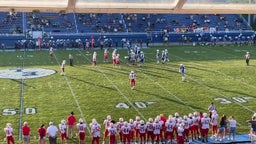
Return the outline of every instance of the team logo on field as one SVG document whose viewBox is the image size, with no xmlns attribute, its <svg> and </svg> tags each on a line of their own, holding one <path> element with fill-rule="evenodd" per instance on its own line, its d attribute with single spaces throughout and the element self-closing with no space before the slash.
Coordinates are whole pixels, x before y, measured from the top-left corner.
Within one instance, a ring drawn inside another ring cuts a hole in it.
<svg viewBox="0 0 256 144">
<path fill-rule="evenodd" d="M 54 74 L 57 72 L 54 70 L 39 68 L 28 68 L 20 69 L 22 68 L 18 68 L 16 69 L 12 69 L 0 70 L 0 78 L 11 79 L 25 79 L 34 78 L 38 78 Z"/>
</svg>

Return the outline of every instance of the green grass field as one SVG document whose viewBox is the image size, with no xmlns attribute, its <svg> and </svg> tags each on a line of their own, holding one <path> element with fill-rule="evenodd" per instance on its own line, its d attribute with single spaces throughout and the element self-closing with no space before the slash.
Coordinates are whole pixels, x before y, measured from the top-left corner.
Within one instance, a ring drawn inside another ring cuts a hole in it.
<svg viewBox="0 0 256 144">
<path fill-rule="evenodd" d="M 48 51 L 32 51 L 0 52 L 0 70 L 20 68 L 43 68 L 56 70 L 57 73 L 46 77 L 22 80 L 0 79 L 0 89 L 1 93 L 0 106 L 2 110 L 0 117 L 0 142 L 4 141 L 4 134 L 3 129 L 8 121 L 12 123 L 15 133 L 15 140 L 18 141 L 19 127 L 20 122 L 28 121 L 32 132 L 32 139 L 37 134 L 37 130 L 41 123 L 48 125 L 49 121 L 53 121 L 55 125 L 59 124 L 62 119 L 66 119 L 72 110 L 77 118 L 84 117 L 89 124 L 92 118 L 96 118 L 100 124 L 107 115 L 111 115 L 113 119 L 117 120 L 122 116 L 126 121 L 130 118 L 134 119 L 137 115 L 144 119 L 158 115 L 162 113 L 167 117 L 171 114 L 178 112 L 181 116 L 186 115 L 195 111 L 202 112 L 207 112 L 207 109 L 211 102 L 215 102 L 219 115 L 225 114 L 229 116 L 233 115 L 238 123 L 238 133 L 248 133 L 249 127 L 245 121 L 250 119 L 256 108 L 256 87 L 255 83 L 256 79 L 255 75 L 256 71 L 255 51 L 253 46 L 223 46 L 215 47 L 169 46 L 162 47 L 160 46 L 144 49 L 146 63 L 142 66 L 132 66 L 123 59 L 127 52 L 126 50 L 119 50 L 122 59 L 120 68 L 115 68 L 111 62 L 107 63 L 103 63 L 103 51 L 98 50 L 97 67 L 93 67 L 91 62 L 92 58 L 92 50 L 88 53 L 82 50 L 70 51 L 59 50 L 54 52 L 55 57 L 50 59 Z M 155 53 L 156 49 L 164 50 L 166 47 L 169 52 L 170 62 L 163 64 L 157 64 L 155 58 Z M 60 64 L 63 59 L 68 60 L 68 53 L 73 53 L 75 66 L 71 68 L 67 63 L 65 76 L 60 76 Z M 136 89 L 132 90 L 130 89 L 128 76 L 131 70 L 135 70 L 137 77 Z M 186 70 L 186 81 L 182 83 L 179 68 L 180 63 L 185 64 Z M 250 66 L 246 66 L 244 56 L 246 51 L 250 51 L 251 55 Z M 36 109 L 36 114 L 26 114 L 34 111 Z M 10 110 L 8 116 L 2 115 Z M 109 59 L 110 61 L 112 49 L 110 50 Z M 122 106 L 118 108 L 115 106 Z"/>
</svg>

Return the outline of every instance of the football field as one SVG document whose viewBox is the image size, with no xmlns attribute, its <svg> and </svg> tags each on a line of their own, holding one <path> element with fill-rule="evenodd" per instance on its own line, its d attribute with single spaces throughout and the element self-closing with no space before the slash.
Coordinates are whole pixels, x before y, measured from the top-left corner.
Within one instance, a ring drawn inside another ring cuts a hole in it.
<svg viewBox="0 0 256 144">
<path fill-rule="evenodd" d="M 41 51 L 4 51 L 0 52 L 0 89 L 1 93 L 0 106 L 2 110 L 0 117 L 0 142 L 4 142 L 4 134 L 3 129 L 7 123 L 12 123 L 14 130 L 15 140 L 18 141 L 21 137 L 20 129 L 24 121 L 27 121 L 31 129 L 32 141 L 37 134 L 37 130 L 42 123 L 48 125 L 49 121 L 53 121 L 55 125 L 58 125 L 62 119 L 66 119 L 72 110 L 77 118 L 85 118 L 88 125 L 94 117 L 101 125 L 108 114 L 111 115 L 113 119 L 117 121 L 122 116 L 127 122 L 130 118 L 135 119 L 136 115 L 147 121 L 150 117 L 154 118 L 161 113 L 166 117 L 177 112 L 182 116 L 195 112 L 206 112 L 211 102 L 215 103 L 220 118 L 224 114 L 228 116 L 234 116 L 238 123 L 237 129 L 237 133 L 248 133 L 250 128 L 246 121 L 250 119 L 256 109 L 256 87 L 255 83 L 256 79 L 255 75 L 256 71 L 255 50 L 254 46 L 242 45 L 244 46 L 218 46 L 214 47 L 198 46 L 158 46 L 142 49 L 145 54 L 145 63 L 140 66 L 136 66 L 132 65 L 123 58 L 127 55 L 127 49 L 117 49 L 121 59 L 121 63 L 120 67 L 114 67 L 111 61 L 111 56 L 112 50 L 109 50 L 109 62 L 103 62 L 103 51 L 97 49 L 97 66 L 92 66 L 92 56 L 93 50 L 88 51 L 80 50 L 55 50 L 52 59 L 47 50 Z M 161 50 L 168 49 L 170 61 L 163 64 L 156 62 L 155 54 L 157 49 Z M 130 90 L 129 79 L 129 74 L 131 70 L 135 71 L 137 78 L 135 90 Z M 184 64 L 185 68 L 186 80 L 182 82 L 179 70 L 179 64 Z M 11 76 L 18 73 L 25 76 L 39 77 L 35 78 L 14 79 L 5 77 Z M 244 55 L 248 50 L 251 55 L 250 66 L 246 66 Z M 60 75 L 61 69 L 61 63 L 63 59 L 67 60 L 64 76 Z M 41 77 L 39 74 L 41 70 L 51 70 L 55 73 Z M 74 67 L 69 66 L 68 56 L 71 52 L 74 58 Z M 27 68 L 29 72 L 19 72 Z M 85 140 L 89 141 L 88 136 Z"/>
</svg>

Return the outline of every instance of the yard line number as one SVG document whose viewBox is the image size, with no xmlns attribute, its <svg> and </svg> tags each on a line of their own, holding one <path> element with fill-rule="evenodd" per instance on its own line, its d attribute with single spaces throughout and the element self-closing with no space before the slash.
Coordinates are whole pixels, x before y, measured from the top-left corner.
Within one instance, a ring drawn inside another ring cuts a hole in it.
<svg viewBox="0 0 256 144">
<path fill-rule="evenodd" d="M 2 110 L 2 115 L 5 116 L 9 116 L 18 114 L 19 110 L 18 108 L 7 108 Z M 33 107 L 29 107 L 31 108 L 24 108 L 24 114 L 36 114 L 37 113 L 37 109 Z"/>
<path fill-rule="evenodd" d="M 249 99 L 253 99 L 253 97 L 231 97 L 231 99 L 223 98 L 214 98 L 215 101 L 218 101 L 222 104 L 230 104 L 235 102 L 240 103 L 244 103 L 248 102 Z"/>
</svg>

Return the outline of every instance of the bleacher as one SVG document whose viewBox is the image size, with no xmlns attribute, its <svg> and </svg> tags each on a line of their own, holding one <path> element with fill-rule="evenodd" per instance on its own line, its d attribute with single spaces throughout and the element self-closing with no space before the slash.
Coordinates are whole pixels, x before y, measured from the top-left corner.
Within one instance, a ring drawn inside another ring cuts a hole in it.
<svg viewBox="0 0 256 144">
<path fill-rule="evenodd" d="M 55 39 L 82 39 L 80 40 L 89 39 L 93 35 L 96 41 L 103 36 L 110 38 L 114 41 L 120 41 L 124 38 L 134 42 L 139 41 L 155 43 L 163 43 L 163 36 L 168 37 L 168 42 L 182 42 L 185 37 L 187 42 L 210 41 L 215 38 L 218 41 L 247 41 L 250 39 L 254 38 L 254 32 L 243 17 L 237 14 L 215 14 L 217 15 L 209 14 L 174 14 L 93 14 L 55 13 L 41 13 L 36 11 L 28 13 L 15 13 L 15 15 L 10 15 L 9 13 L 1 12 L 0 15 L 0 31 L 1 36 L 0 43 L 4 43 L 8 47 L 13 47 L 15 42 L 22 39 L 32 39 L 31 31 L 43 31 L 46 39 L 52 38 Z M 14 35 L 15 33 L 15 37 L 11 37 Z"/>
</svg>

